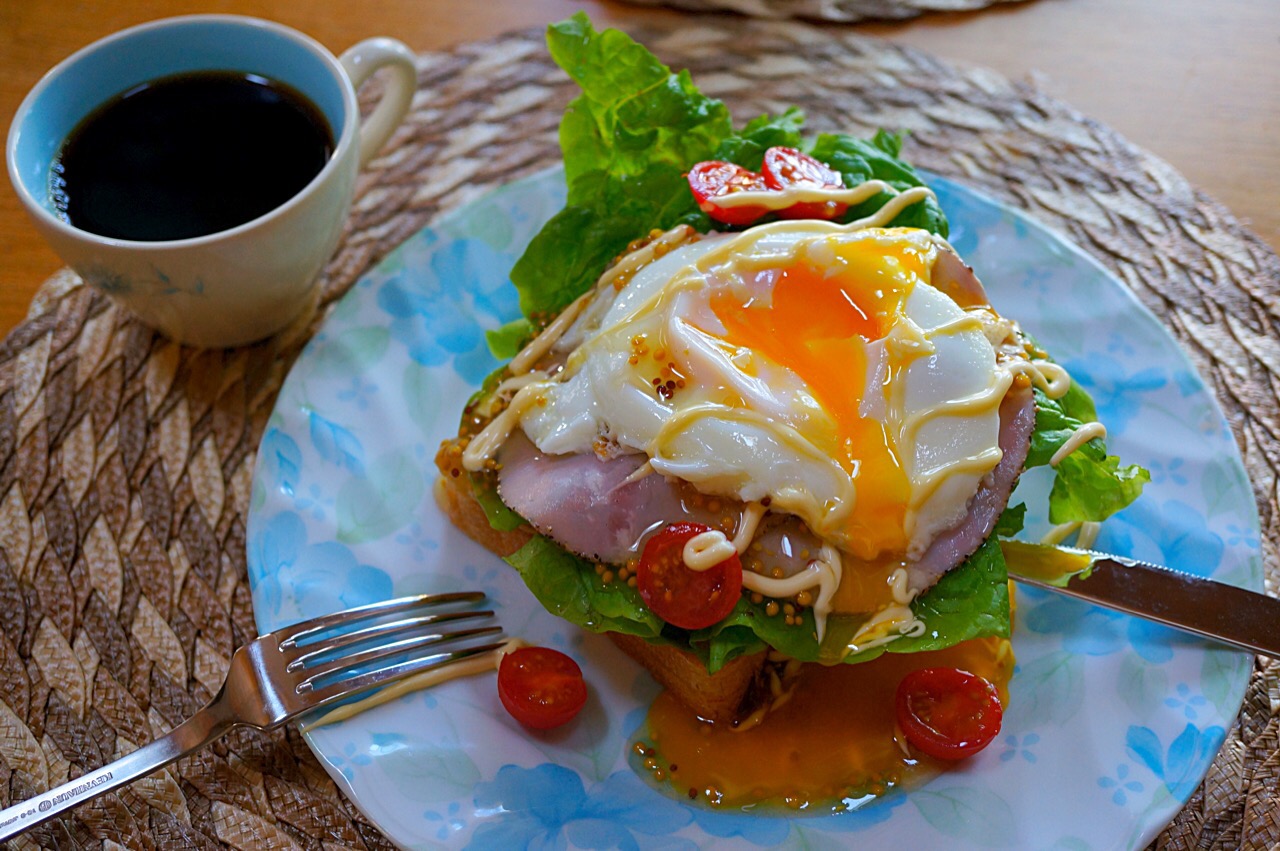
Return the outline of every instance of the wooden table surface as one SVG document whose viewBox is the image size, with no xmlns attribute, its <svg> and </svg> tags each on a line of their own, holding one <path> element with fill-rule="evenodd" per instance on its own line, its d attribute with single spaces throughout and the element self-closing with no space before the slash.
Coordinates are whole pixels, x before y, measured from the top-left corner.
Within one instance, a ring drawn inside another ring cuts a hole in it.
<svg viewBox="0 0 1280 851">
<path fill-rule="evenodd" d="M 970 13 L 932 15 L 906 22 L 858 25 L 855 30 L 918 47 L 945 59 L 988 66 L 1015 80 L 1029 80 L 1125 135 L 1130 141 L 1166 159 L 1195 184 L 1228 206 L 1274 248 L 1280 249 L 1280 13 L 1280 3 L 1263 0 L 1029 0 Z M 336 53 L 371 35 L 394 35 L 416 50 L 434 49 L 558 19 L 584 7 L 598 24 L 616 25 L 682 14 L 595 0 L 371 0 L 360 2 L 273 0 L 69 0 L 54 5 L 42 0 L 0 1 L 0 125 L 7 128 L 24 94 L 47 69 L 78 48 L 123 27 L 169 15 L 210 12 L 247 14 L 277 20 L 313 35 Z M 0 191 L 0 334 L 20 323 L 37 288 L 61 264 L 35 233 L 7 180 Z"/>
</svg>

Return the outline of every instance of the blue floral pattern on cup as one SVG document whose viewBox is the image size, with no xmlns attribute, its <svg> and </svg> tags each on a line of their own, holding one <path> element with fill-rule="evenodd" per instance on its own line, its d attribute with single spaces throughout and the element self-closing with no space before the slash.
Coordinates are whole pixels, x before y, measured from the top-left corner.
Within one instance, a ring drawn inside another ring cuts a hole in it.
<svg viewBox="0 0 1280 851">
<path fill-rule="evenodd" d="M 539 608 L 512 570 L 449 527 L 432 502 L 435 446 L 454 432 L 462 403 L 495 364 L 482 335 L 519 314 L 508 270 L 534 232 L 562 203 L 561 175 L 549 172 L 473 202 L 409 240 L 353 288 L 303 354 L 285 383 L 263 439 L 253 483 L 248 543 L 255 616 L 264 631 L 315 613 L 404 593 L 479 587 L 493 598 L 507 632 L 565 650 L 581 661 L 593 698 L 571 727 L 545 736 L 523 731 L 498 704 L 491 677 L 476 677 L 400 698 L 351 720 L 312 731 L 306 737 L 339 784 L 398 842 L 412 848 L 803 848 L 845 846 L 1112 848 L 1143 846 L 1191 794 L 1237 712 L 1249 671 L 1248 658 L 1137 620 L 1043 592 L 1019 592 L 1015 643 L 1018 665 L 1001 739 L 962 768 L 853 812 L 827 818 L 719 812 L 656 791 L 629 768 L 626 753 L 657 687 L 602 637 L 579 633 Z M 1257 588 L 1261 583 L 1258 525 L 1249 485 L 1218 406 L 1164 328 L 1092 260 L 1021 215 L 944 180 L 938 193 L 954 224 L 953 241 L 987 284 L 993 303 L 1024 323 L 1095 394 L 1115 452 L 1154 471 L 1144 498 L 1104 525 L 1099 546 Z M 1043 531 L 1046 478 L 1028 473 L 1018 493 L 1028 504 L 1029 535 Z"/>
</svg>

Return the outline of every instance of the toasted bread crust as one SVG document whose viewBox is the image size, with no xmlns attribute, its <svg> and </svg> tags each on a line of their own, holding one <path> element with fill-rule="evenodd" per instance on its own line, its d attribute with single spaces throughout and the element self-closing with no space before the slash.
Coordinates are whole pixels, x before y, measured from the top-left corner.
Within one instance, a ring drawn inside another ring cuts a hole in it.
<svg viewBox="0 0 1280 851">
<path fill-rule="evenodd" d="M 696 656 L 688 651 L 668 645 L 653 644 L 637 636 L 607 632 L 608 637 L 626 654 L 649 671 L 652 676 L 677 699 L 700 717 L 715 722 L 730 722 L 738 717 L 745 698 L 762 670 L 766 657 L 765 651 L 733 659 L 714 674 L 709 674 L 703 662 Z"/>
<path fill-rule="evenodd" d="M 512 531 L 498 531 L 490 525 L 482 507 L 473 495 L 468 474 L 459 464 L 460 453 L 450 450 L 456 444 L 444 443 L 437 454 L 436 463 L 442 474 L 435 488 L 435 495 L 437 503 L 454 525 L 475 541 L 496 554 L 505 558 L 518 550 L 534 537 L 533 528 L 525 524 Z"/>
<path fill-rule="evenodd" d="M 657 681 L 699 716 L 717 722 L 727 722 L 735 718 L 750 688 L 762 671 L 766 656 L 765 651 L 734 659 L 715 674 L 709 674 L 703 662 L 690 652 L 668 645 L 656 645 L 636 636 L 607 632 L 610 639 L 631 658 L 648 670 Z M 534 536 L 532 528 L 526 525 L 509 532 L 492 529 L 482 508 L 473 496 L 468 475 L 458 465 L 458 452 L 450 450 L 454 444 L 445 443 L 437 455 L 436 462 L 442 474 L 435 489 L 437 503 L 452 523 L 469 537 L 496 554 L 505 557 L 517 551 Z"/>
</svg>

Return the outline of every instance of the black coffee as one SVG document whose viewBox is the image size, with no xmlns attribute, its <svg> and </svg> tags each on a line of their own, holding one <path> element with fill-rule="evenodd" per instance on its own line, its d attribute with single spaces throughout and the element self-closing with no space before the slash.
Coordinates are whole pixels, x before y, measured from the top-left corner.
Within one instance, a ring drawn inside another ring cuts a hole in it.
<svg viewBox="0 0 1280 851">
<path fill-rule="evenodd" d="M 183 239 L 215 233 L 247 222 L 287 202 L 316 176 L 333 152 L 335 139 L 327 121 L 316 106 L 290 86 L 255 75 L 216 71 L 171 75 L 128 90 L 95 110 L 72 131 L 54 163 L 50 188 L 57 210 L 74 226 L 103 236 L 148 241 Z"/>
</svg>

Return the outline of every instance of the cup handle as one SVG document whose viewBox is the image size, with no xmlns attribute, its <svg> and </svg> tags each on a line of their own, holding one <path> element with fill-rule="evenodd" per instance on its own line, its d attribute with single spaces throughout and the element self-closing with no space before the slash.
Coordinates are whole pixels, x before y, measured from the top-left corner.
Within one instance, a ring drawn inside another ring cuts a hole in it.
<svg viewBox="0 0 1280 851">
<path fill-rule="evenodd" d="M 373 111 L 361 124 L 359 132 L 359 163 L 362 168 L 381 150 L 409 110 L 416 85 L 417 75 L 412 52 L 402 43 L 391 38 L 379 37 L 359 42 L 343 53 L 339 60 L 356 90 L 380 68 L 390 68 L 386 89 Z"/>
</svg>

